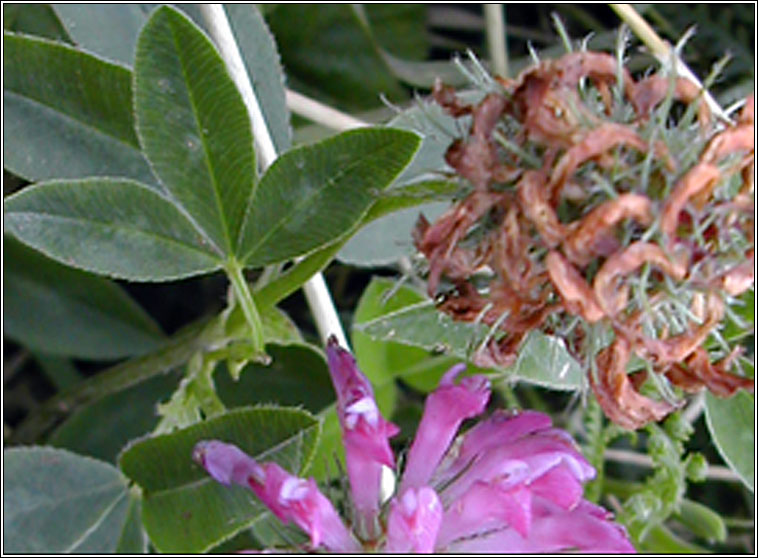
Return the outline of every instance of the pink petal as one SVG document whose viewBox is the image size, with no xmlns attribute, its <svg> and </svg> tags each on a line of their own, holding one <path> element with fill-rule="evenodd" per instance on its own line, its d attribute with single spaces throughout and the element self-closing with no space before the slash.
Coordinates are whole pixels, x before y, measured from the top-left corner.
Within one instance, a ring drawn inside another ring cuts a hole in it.
<svg viewBox="0 0 758 558">
<path fill-rule="evenodd" d="M 198 442 L 193 452 L 193 458 L 208 471 L 214 479 L 225 484 L 234 483 L 250 488 L 267 507 L 284 523 L 293 521 L 310 536 L 312 548 L 322 547 L 337 552 L 351 552 L 359 550 L 359 546 L 343 523 L 330 501 L 321 493 L 313 479 L 305 480 L 290 474 L 278 465 L 272 462 L 260 464 L 233 445 L 214 440 Z"/>
<path fill-rule="evenodd" d="M 445 513 L 437 547 L 443 547 L 454 540 L 510 526 L 523 536 L 527 536 L 532 520 L 531 506 L 532 496 L 531 491 L 522 484 L 511 488 L 504 488 L 494 483 L 479 482 L 472 486 L 463 497 L 449 506 Z"/>
<path fill-rule="evenodd" d="M 569 466 L 563 464 L 559 464 L 531 482 L 529 487 L 533 494 L 542 497 L 551 501 L 565 509 L 569 509 L 576 505 L 581 499 L 584 491 L 582 482 L 574 473 Z"/>
<path fill-rule="evenodd" d="M 488 450 L 458 476 L 442 493 L 443 503 L 453 502 L 459 498 L 476 482 L 489 482 L 502 478 L 511 486 L 521 483 L 530 484 L 555 467 L 561 465 L 565 465 L 580 483 L 594 477 L 595 471 L 576 448 L 571 439 L 565 432 L 555 429 L 547 429 L 521 438 L 511 443 Z"/>
<path fill-rule="evenodd" d="M 447 467 L 443 464 L 440 468 L 439 481 L 446 482 L 458 475 L 483 453 L 492 448 L 510 443 L 528 434 L 547 429 L 552 425 L 552 420 L 548 415 L 533 411 L 519 411 L 511 412 L 498 410 L 487 419 L 479 423 L 468 431 L 463 438 L 460 448 Z"/>
<path fill-rule="evenodd" d="M 248 479 L 252 477 L 263 479 L 265 474 L 261 466 L 236 446 L 216 440 L 198 442 L 193 451 L 193 459 L 204 468 L 213 479 L 225 485 L 234 484 L 248 486 Z"/>
<path fill-rule="evenodd" d="M 450 552 L 473 553 L 549 553 L 574 550 L 575 551 L 600 554 L 621 553 L 634 553 L 635 551 L 624 528 L 610 521 L 610 515 L 606 512 L 602 515 L 597 513 L 598 507 L 584 501 L 571 510 L 565 510 L 556 505 L 536 497 L 533 502 L 534 513 L 529 537 L 524 537 L 514 529 L 508 528 L 482 536 L 453 542 L 445 550 Z"/>
<path fill-rule="evenodd" d="M 387 536 L 386 551 L 396 553 L 430 553 L 434 551 L 437 537 L 442 519 L 442 506 L 437 495 L 434 490 L 428 487 L 422 487 L 418 489 L 408 489 L 399 497 L 392 500 L 387 523 Z"/>
<path fill-rule="evenodd" d="M 376 534 L 374 528 L 379 511 L 380 487 L 382 465 L 394 468 L 394 456 L 389 443 L 389 438 L 397 434 L 400 430 L 382 417 L 376 405 L 372 388 L 368 380 L 357 367 L 354 357 L 346 350 L 340 347 L 335 337 L 331 336 L 328 341 L 326 349 L 330 373 L 337 395 L 337 412 L 343 432 L 343 439 L 346 455 L 346 466 L 358 522 L 363 533 L 372 536 Z"/>
<path fill-rule="evenodd" d="M 442 377 L 439 387 L 427 397 L 423 415 L 409 452 L 401 486 L 401 491 L 426 484 L 445 453 L 463 420 L 480 414 L 484 409 L 489 398 L 490 392 L 488 379 L 483 376 L 475 376 L 464 378 L 458 385 L 454 384 L 455 377 L 466 367 L 461 364 L 453 367 Z"/>
</svg>

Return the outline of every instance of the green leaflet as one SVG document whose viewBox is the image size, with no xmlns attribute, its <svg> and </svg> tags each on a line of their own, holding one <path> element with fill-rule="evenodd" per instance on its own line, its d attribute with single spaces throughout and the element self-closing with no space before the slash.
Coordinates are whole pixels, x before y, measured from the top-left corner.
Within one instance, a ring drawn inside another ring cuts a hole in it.
<svg viewBox="0 0 758 558">
<path fill-rule="evenodd" d="M 157 183 L 141 152 L 135 133 L 132 113 L 131 75 L 128 69 L 105 61 L 66 45 L 38 38 L 16 35 L 5 32 L 4 40 L 4 166 L 15 174 L 30 180 L 42 180 L 52 178 L 78 178 L 95 175 L 124 176 L 152 185 Z"/>
<path fill-rule="evenodd" d="M 414 133 L 384 128 L 366 128 L 343 133 L 315 144 L 294 149 L 284 154 L 270 167 L 262 178 L 253 196 L 241 235 L 239 252 L 241 261 L 250 267 L 287 260 L 326 246 L 353 228 L 379 195 L 408 163 L 418 147 L 419 139 Z"/>
<path fill-rule="evenodd" d="M 206 235 L 218 252 L 228 255 L 234 254 L 245 211 L 254 189 L 256 178 L 255 156 L 250 121 L 242 98 L 226 69 L 225 64 L 209 39 L 185 16 L 170 7 L 161 7 L 153 12 L 138 39 L 134 71 L 135 108 L 138 134 L 145 154 L 166 188 Z"/>
<path fill-rule="evenodd" d="M 129 519 L 128 514 L 132 502 L 124 476 L 110 464 L 62 450 L 43 447 L 8 448 L 4 453 L 4 512 L 3 523 L 4 551 L 12 553 L 37 553 L 90 552 L 104 554 L 115 552 L 119 547 L 131 550 L 139 550 L 133 542 L 120 544 Z M 135 528 L 131 525 L 127 528 L 133 532 Z"/>
<path fill-rule="evenodd" d="M 172 433 L 144 439 L 133 444 L 121 454 L 119 461 L 122 470 L 143 489 L 143 522 L 153 544 L 160 552 L 193 553 L 207 550 L 252 524 L 265 511 L 263 505 L 244 487 L 224 487 L 212 479 L 192 459 L 192 450 L 198 441 L 217 438 L 235 444 L 255 458 L 264 461 L 273 460 L 294 474 L 300 474 L 313 457 L 320 430 L 318 421 L 303 410 L 269 407 L 237 409 Z"/>
<path fill-rule="evenodd" d="M 146 186 L 124 179 L 93 178 L 84 180 L 54 181 L 33 185 L 6 199 L 4 210 L 5 231 L 62 263 L 104 275 L 140 281 L 174 279 L 211 271 L 218 268 L 218 257 L 207 241 L 175 206 Z"/>
<path fill-rule="evenodd" d="M 5 334 L 27 346 L 48 353 L 96 359 L 116 358 L 143 353 L 157 347 L 163 335 L 155 323 L 135 301 L 113 282 L 57 263 L 32 250 L 10 237 L 5 237 L 4 258 L 3 313 Z"/>
</svg>

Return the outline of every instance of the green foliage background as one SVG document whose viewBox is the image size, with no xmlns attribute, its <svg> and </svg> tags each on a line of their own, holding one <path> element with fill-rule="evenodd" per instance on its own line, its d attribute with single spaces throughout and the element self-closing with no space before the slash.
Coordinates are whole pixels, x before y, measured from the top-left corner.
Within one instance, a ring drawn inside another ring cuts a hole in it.
<svg viewBox="0 0 758 558">
<path fill-rule="evenodd" d="M 420 287 L 409 233 L 420 211 L 434 218 L 458 192 L 460 185 L 446 179 L 442 153 L 457 130 L 452 120 L 413 99 L 427 94 L 435 76 L 460 87 L 469 83 L 451 58 L 470 49 L 485 65 L 489 57 L 481 5 L 263 5 L 229 5 L 225 8 L 280 159 L 268 171 L 260 172 L 245 104 L 208 37 L 197 5 L 174 10 L 146 4 L 4 4 L 4 42 L 4 471 L 5 547 L 8 552 L 229 551 L 280 544 L 281 534 L 247 494 L 207 483 L 187 452 L 202 437 L 219 436 L 325 483 L 334 472 L 341 448 L 323 350 L 300 288 L 311 274 L 323 269 L 359 364 L 375 385 L 380 409 L 404 428 L 396 449 L 411 438 L 425 395 L 450 365 L 466 358 L 487 329 L 441 319 Z M 485 372 L 509 379 L 498 384 L 494 405 L 542 409 L 578 438 L 601 475 L 586 495 L 612 509 L 629 528 L 639 549 L 654 552 L 754 552 L 754 397 L 744 392 L 727 401 L 705 397 L 705 411 L 690 424 L 678 416 L 629 436 L 608 423 L 587 396 L 582 369 L 557 338 L 534 334 L 511 369 Z M 637 5 L 638 10 L 673 44 L 693 24 L 697 30 L 682 51 L 687 64 L 703 78 L 726 52 L 733 57 L 710 89 L 724 107 L 754 90 L 754 5 Z M 555 11 L 571 36 L 598 50 L 613 50 L 620 21 L 607 5 L 507 5 L 506 16 L 511 73 L 530 64 L 529 44 L 545 58 L 564 52 L 550 15 Z M 373 128 L 340 134 L 287 111 L 285 86 L 374 124 Z M 239 280 L 249 281 L 269 366 L 262 365 Z M 753 298 L 751 290 L 736 328 L 753 358 Z M 644 72 L 655 64 L 633 41 L 628 62 L 633 72 Z M 632 452 L 653 466 L 606 458 L 607 450 Z M 723 475 L 701 477 L 703 457 Z"/>
</svg>

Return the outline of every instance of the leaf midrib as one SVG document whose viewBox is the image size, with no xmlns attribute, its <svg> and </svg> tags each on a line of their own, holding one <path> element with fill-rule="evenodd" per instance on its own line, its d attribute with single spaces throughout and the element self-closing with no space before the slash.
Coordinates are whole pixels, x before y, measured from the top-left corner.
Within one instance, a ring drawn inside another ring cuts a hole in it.
<svg viewBox="0 0 758 558">
<path fill-rule="evenodd" d="M 103 493 L 110 492 L 116 488 L 120 488 L 119 493 L 113 495 L 115 500 L 119 499 L 122 491 L 126 489 L 122 479 L 117 479 L 110 483 L 101 485 L 96 488 L 89 490 L 70 494 L 63 498 L 45 502 L 34 506 L 17 508 L 9 511 L 6 507 L 4 511 L 6 518 L 10 517 L 12 519 L 35 512 L 40 509 L 49 508 L 54 508 L 68 502 L 83 498 L 97 496 Z"/>
<path fill-rule="evenodd" d="M 202 130 L 196 107 L 194 91 L 190 83 L 186 69 L 187 65 L 184 59 L 183 52 L 179 47 L 179 43 L 176 34 L 175 27 L 169 19 L 168 25 L 171 31 L 171 38 L 180 62 L 180 67 L 188 95 L 196 129 L 199 133 L 200 140 L 203 147 L 203 152 L 207 170 L 211 181 L 211 185 L 213 192 L 213 196 L 218 214 L 225 242 L 227 255 L 232 253 L 233 249 L 223 205 L 219 193 L 219 187 L 215 173 L 210 161 L 209 149 L 205 135 Z"/>
<path fill-rule="evenodd" d="M 14 215 L 39 217 L 54 221 L 58 221 L 91 224 L 107 229 L 117 230 L 121 229 L 135 233 L 149 238 L 153 237 L 165 243 L 178 245 L 186 250 L 196 252 L 203 255 L 218 265 L 219 260 L 210 253 L 176 239 L 147 231 L 131 226 L 121 226 L 106 222 L 84 217 L 69 217 L 56 214 L 39 211 L 5 211 L 5 216 L 10 216 Z"/>
<path fill-rule="evenodd" d="M 375 156 L 383 151 L 393 147 L 394 143 L 391 138 L 389 140 L 369 153 L 359 158 L 357 157 L 349 164 L 342 168 L 332 176 L 325 179 L 326 185 L 313 191 L 311 195 L 303 197 L 300 202 L 295 204 L 292 210 L 282 215 L 278 222 L 267 231 L 260 239 L 245 255 L 241 260 L 246 263 L 256 252 L 272 235 L 280 230 L 289 219 L 293 215 L 300 211 L 303 207 L 310 204 L 311 200 L 322 195 L 324 191 L 334 186 L 337 181 L 350 171 L 364 162 L 366 158 Z M 256 190 L 256 195 L 260 188 L 266 177 L 264 176 L 259 186 Z M 242 231 L 247 225 L 247 218 L 242 227 Z M 256 202 L 253 197 L 251 206 Z"/>
<path fill-rule="evenodd" d="M 108 137 L 133 151 L 142 155 L 142 153 L 138 146 L 126 141 L 124 138 L 110 133 L 104 129 L 98 128 L 89 123 L 84 120 L 75 117 L 66 113 L 52 105 L 43 102 L 33 97 L 27 96 L 18 91 L 10 89 L 5 89 L 3 93 L 13 97 L 17 97 L 24 101 L 40 106 L 53 112 L 65 121 L 72 122 L 95 134 Z"/>
</svg>

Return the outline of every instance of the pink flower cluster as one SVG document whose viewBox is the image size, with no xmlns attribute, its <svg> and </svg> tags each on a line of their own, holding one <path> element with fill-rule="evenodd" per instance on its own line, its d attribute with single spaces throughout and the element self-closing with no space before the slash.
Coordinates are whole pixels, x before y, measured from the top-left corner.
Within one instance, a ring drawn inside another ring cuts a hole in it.
<svg viewBox="0 0 758 558">
<path fill-rule="evenodd" d="M 410 448 L 397 492 L 386 507 L 379 505 L 382 466 L 396 467 L 389 440 L 399 429 L 384 419 L 378 410 L 370 383 L 357 367 L 353 356 L 331 338 L 326 346 L 330 372 L 337 394 L 337 409 L 346 452 L 346 464 L 354 509 L 353 525 L 346 524 L 312 479 L 305 480 L 290 474 L 274 463 L 258 463 L 235 446 L 219 441 L 200 441 L 192 456 L 217 482 L 247 486 L 284 523 L 292 521 L 309 535 L 311 547 L 336 552 L 360 552 L 364 547 L 399 553 L 462 552 L 491 553 L 527 553 L 569 551 L 601 553 L 635 552 L 623 527 L 612 522 L 609 512 L 583 499 L 583 483 L 596 474 L 566 432 L 552 427 L 551 418 L 538 412 L 496 412 L 454 440 L 462 421 L 483 413 L 491 390 L 486 376 L 468 376 L 455 383 L 464 366 L 455 366 L 444 375 L 438 388 L 428 396 L 417 434 Z"/>
</svg>

